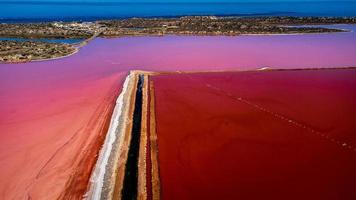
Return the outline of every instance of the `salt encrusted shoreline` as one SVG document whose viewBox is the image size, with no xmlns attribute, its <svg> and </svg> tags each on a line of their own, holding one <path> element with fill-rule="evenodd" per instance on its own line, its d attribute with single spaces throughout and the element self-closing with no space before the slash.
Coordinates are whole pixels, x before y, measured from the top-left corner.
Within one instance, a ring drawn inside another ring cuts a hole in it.
<svg viewBox="0 0 356 200">
<path fill-rule="evenodd" d="M 108 163 L 112 148 L 115 141 L 119 135 L 116 135 L 116 131 L 118 127 L 119 122 L 122 117 L 122 112 L 124 101 L 124 96 L 126 95 L 128 87 L 128 83 L 131 75 L 129 74 L 126 78 L 122 88 L 122 91 L 116 101 L 116 104 L 112 116 L 110 124 L 102 149 L 100 150 L 99 157 L 96 164 L 91 177 L 90 180 L 91 187 L 88 193 L 89 194 L 88 199 L 100 199 L 101 192 L 103 187 L 105 171 L 106 167 Z"/>
<path fill-rule="evenodd" d="M 84 199 L 94 200 L 103 199 L 111 199 L 115 194 L 117 185 L 116 183 L 119 175 L 122 174 L 122 169 L 124 169 L 124 165 L 122 162 L 126 158 L 121 158 L 125 153 L 128 148 L 125 143 L 128 141 L 127 135 L 128 131 L 131 127 L 131 112 L 134 99 L 133 95 L 136 91 L 137 73 L 132 71 L 126 78 L 121 92 L 117 100 L 111 120 L 107 135 L 101 150 L 100 149 L 99 157 L 91 176 L 87 192 L 84 196 Z"/>
</svg>

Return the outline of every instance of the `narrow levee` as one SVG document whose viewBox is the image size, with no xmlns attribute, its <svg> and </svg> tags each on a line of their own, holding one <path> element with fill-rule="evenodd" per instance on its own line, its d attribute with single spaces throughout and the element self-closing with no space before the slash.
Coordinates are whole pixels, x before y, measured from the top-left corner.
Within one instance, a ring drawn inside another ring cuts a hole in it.
<svg viewBox="0 0 356 200">
<path fill-rule="evenodd" d="M 92 176 L 88 191 L 85 197 L 87 199 L 147 199 L 147 180 L 146 171 L 147 161 L 146 157 L 148 141 L 147 143 L 148 123 L 147 119 L 148 107 L 148 72 L 132 71 L 127 77 L 122 92 L 117 100 L 117 104 L 113 115 L 107 137 L 102 149 L 95 169 Z"/>
<path fill-rule="evenodd" d="M 141 131 L 142 111 L 142 90 L 144 77 L 143 75 L 139 75 L 136 94 L 135 105 L 133 116 L 133 122 L 131 134 L 131 139 L 129 149 L 128 156 L 126 164 L 124 181 L 122 191 L 122 199 L 127 200 L 131 200 L 136 199 L 137 195 L 138 171 L 138 161 L 140 142 Z"/>
</svg>

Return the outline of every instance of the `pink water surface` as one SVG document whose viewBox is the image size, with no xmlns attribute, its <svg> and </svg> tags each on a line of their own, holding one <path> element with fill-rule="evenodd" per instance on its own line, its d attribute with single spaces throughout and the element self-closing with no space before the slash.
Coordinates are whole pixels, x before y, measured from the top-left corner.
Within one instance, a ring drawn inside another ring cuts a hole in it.
<svg viewBox="0 0 356 200">
<path fill-rule="evenodd" d="M 123 80 L 129 70 L 134 69 L 158 71 L 197 70 L 236 70 L 255 69 L 268 66 L 274 68 L 337 67 L 356 66 L 356 33 L 351 33 L 275 36 L 206 37 L 182 36 L 148 37 L 133 37 L 113 39 L 96 39 L 80 50 L 78 54 L 67 58 L 50 61 L 19 64 L 0 64 L 0 199 L 42 198 L 46 199 L 59 197 L 68 190 L 74 174 L 78 173 L 78 169 L 86 163 L 81 163 L 81 156 L 90 150 L 90 144 L 99 135 L 104 123 L 103 119 L 110 114 L 107 110 L 120 91 Z M 338 27 L 356 30 L 356 26 L 349 26 L 343 25 Z M 79 187 L 80 193 L 84 189 Z"/>
</svg>

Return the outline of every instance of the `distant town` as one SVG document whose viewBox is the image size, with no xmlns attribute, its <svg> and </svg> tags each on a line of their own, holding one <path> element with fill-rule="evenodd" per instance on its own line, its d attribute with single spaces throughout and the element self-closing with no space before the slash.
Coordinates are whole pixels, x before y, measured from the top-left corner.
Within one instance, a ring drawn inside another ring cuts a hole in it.
<svg viewBox="0 0 356 200">
<path fill-rule="evenodd" d="M 74 53 L 82 46 L 95 37 L 116 37 L 139 36 L 187 35 L 206 35 L 213 36 L 217 35 L 228 36 L 235 36 L 247 34 L 295 34 L 341 32 L 346 30 L 326 28 L 311 26 L 296 26 L 300 25 L 337 24 L 356 24 L 356 17 L 350 17 L 337 18 L 331 17 L 255 17 L 251 18 L 243 17 L 226 17 L 204 16 L 188 16 L 179 18 L 133 18 L 121 20 L 110 20 L 91 22 L 60 22 L 38 23 L 13 23 L 9 24 L 5 23 L 0 24 L 0 37 L 5 38 L 21 38 L 30 39 L 37 38 L 60 39 L 83 39 L 82 44 L 70 44 L 52 43 L 32 41 L 0 41 L 0 62 L 26 62 L 36 60 L 51 59 L 70 55 Z"/>
</svg>

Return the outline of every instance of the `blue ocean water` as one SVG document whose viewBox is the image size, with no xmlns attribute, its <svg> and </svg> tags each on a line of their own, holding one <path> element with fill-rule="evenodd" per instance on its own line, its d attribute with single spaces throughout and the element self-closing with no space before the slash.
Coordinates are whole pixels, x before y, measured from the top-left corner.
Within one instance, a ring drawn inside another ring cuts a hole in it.
<svg viewBox="0 0 356 200">
<path fill-rule="evenodd" d="M 222 16 L 226 15 L 245 16 L 356 16 L 356 1 L 336 1 L 314 2 L 310 1 L 304 2 L 287 2 L 241 3 L 137 3 L 93 2 L 50 2 L 28 1 L 24 2 L 14 1 L 0 1 L 0 22 L 44 21 L 50 21 L 59 20 L 64 21 L 79 20 L 88 21 L 100 19 L 125 18 L 136 17 L 173 17 L 187 15 L 215 15 Z"/>
</svg>

